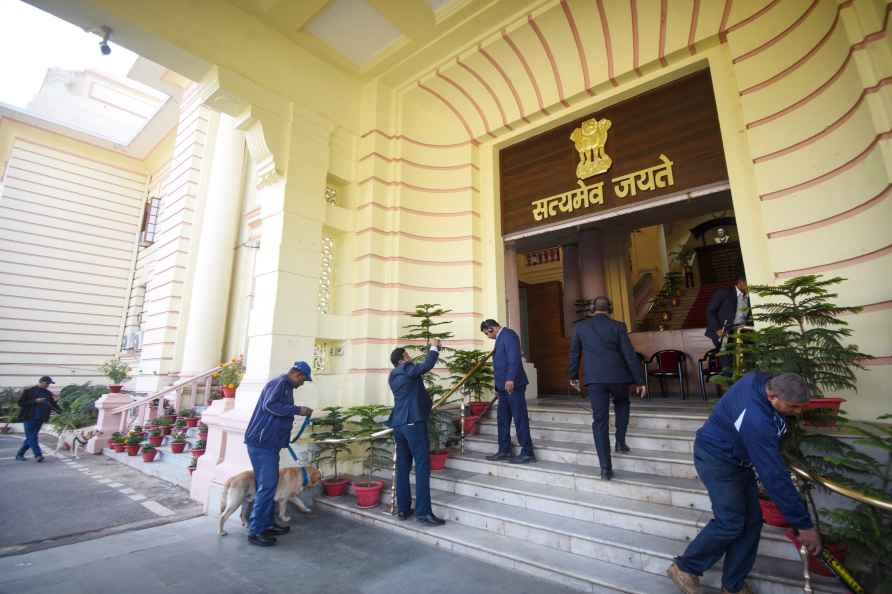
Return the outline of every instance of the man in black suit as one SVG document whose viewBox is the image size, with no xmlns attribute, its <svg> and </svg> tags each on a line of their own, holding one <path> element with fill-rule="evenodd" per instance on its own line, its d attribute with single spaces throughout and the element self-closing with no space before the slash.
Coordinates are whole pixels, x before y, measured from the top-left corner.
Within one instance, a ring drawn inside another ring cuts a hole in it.
<svg viewBox="0 0 892 594">
<path fill-rule="evenodd" d="M 398 518 L 404 520 L 412 516 L 409 474 L 414 460 L 416 476 L 416 518 L 418 522 L 432 526 L 444 525 L 445 521 L 435 516 L 431 509 L 429 446 L 427 424 L 433 403 L 424 385 L 423 376 L 434 367 L 438 358 L 440 343 L 438 339 L 428 352 L 424 362 L 419 365 L 415 364 L 405 348 L 397 348 L 391 354 L 391 362 L 394 367 L 389 376 L 389 384 L 394 396 L 394 406 L 387 423 L 394 431 L 397 462 L 396 482 Z"/>
<path fill-rule="evenodd" d="M 593 420 L 592 425 L 594 441 L 603 480 L 610 480 L 613 476 L 612 462 L 609 439 L 609 396 L 613 397 L 615 414 L 616 436 L 616 451 L 626 453 L 630 451 L 625 442 L 630 407 L 629 396 L 630 386 L 634 383 L 636 393 L 643 398 L 646 393 L 646 384 L 641 365 L 631 344 L 625 324 L 611 319 L 612 305 L 608 297 L 596 297 L 592 306 L 595 314 L 591 318 L 577 323 L 571 346 L 569 366 L 570 384 L 579 391 L 579 368 L 580 356 L 584 357 L 585 387 L 591 403 Z"/>
<path fill-rule="evenodd" d="M 711 298 L 707 308 L 707 328 L 705 335 L 711 339 L 716 349 L 720 349 L 722 340 L 726 335 L 730 335 L 738 327 L 751 323 L 750 306 L 746 278 L 742 275 L 738 275 L 735 286 L 722 288 L 716 291 Z M 730 357 L 724 356 L 719 358 L 720 365 L 724 368 L 730 367 Z"/>
</svg>

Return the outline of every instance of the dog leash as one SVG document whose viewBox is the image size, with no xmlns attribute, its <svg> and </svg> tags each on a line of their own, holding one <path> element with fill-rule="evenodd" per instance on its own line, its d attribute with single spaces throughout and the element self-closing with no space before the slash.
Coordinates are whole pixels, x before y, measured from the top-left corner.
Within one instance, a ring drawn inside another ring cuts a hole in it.
<svg viewBox="0 0 892 594">
<path fill-rule="evenodd" d="M 296 435 L 287 446 L 287 448 L 293 460 L 297 462 L 298 458 L 290 444 L 296 442 L 310 423 L 311 419 L 308 415 L 304 420 Z M 303 482 L 303 486 L 307 486 L 309 483 L 309 477 L 306 468 L 301 466 Z"/>
</svg>

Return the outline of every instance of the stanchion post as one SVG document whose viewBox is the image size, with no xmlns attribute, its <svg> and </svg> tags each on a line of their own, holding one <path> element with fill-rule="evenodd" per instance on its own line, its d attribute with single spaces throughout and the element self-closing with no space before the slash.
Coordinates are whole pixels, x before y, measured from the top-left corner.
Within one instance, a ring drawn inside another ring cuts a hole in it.
<svg viewBox="0 0 892 594">
<path fill-rule="evenodd" d="M 803 594 L 813 594 L 813 590 L 810 581 L 809 556 L 807 548 L 803 543 L 800 548 L 799 552 L 803 563 Z"/>
<path fill-rule="evenodd" d="M 465 402 L 465 398 L 462 394 L 460 405 L 460 455 L 464 457 L 465 435 L 465 417 L 466 413 Z"/>
<path fill-rule="evenodd" d="M 397 460 L 397 444 L 395 432 L 394 431 L 392 463 L 392 473 L 391 477 L 392 481 L 391 486 L 391 500 L 389 512 L 391 516 L 396 514 L 396 482 Z"/>
</svg>

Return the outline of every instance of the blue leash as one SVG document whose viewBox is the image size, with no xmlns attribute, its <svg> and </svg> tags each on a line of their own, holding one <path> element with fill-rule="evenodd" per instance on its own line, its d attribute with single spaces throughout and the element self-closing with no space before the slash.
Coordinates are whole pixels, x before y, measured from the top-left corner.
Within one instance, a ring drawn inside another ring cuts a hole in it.
<svg viewBox="0 0 892 594">
<path fill-rule="evenodd" d="M 293 460 L 297 462 L 298 458 L 290 444 L 296 442 L 310 423 L 311 419 L 308 415 L 304 420 L 297 434 L 296 435 L 287 446 L 287 448 Z M 308 473 L 305 467 L 301 467 L 303 476 L 303 485 L 307 486 L 309 482 L 309 478 Z"/>
</svg>

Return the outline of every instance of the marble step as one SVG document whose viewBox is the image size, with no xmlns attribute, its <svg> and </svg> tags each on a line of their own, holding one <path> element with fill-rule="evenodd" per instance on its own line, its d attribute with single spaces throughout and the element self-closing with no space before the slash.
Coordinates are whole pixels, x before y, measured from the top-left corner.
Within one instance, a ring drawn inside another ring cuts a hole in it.
<svg viewBox="0 0 892 594">
<path fill-rule="evenodd" d="M 153 462 L 144 462 L 141 455 L 129 456 L 126 452 L 118 453 L 108 448 L 103 449 L 103 453 L 109 458 L 133 468 L 145 474 L 159 478 L 169 483 L 177 485 L 189 491 L 191 480 L 191 476 L 187 470 L 193 457 L 188 450 L 177 455 L 171 452 L 168 445 L 157 448 L 158 453 Z"/>
<path fill-rule="evenodd" d="M 448 468 L 431 474 L 431 487 L 438 490 L 528 509 L 537 510 L 572 519 L 594 522 L 645 534 L 681 540 L 691 540 L 712 516 L 705 492 L 669 485 L 679 482 L 691 482 L 684 479 L 669 479 L 653 476 L 648 484 L 643 476 L 632 480 L 593 481 L 598 483 L 596 491 L 582 491 L 558 485 L 548 480 L 526 480 L 493 476 L 489 474 Z M 799 556 L 783 535 L 784 530 L 764 525 L 760 552 L 765 556 L 795 560 Z M 696 508 L 686 505 L 690 501 L 696 501 L 701 507 Z"/>
<path fill-rule="evenodd" d="M 672 430 L 693 432 L 699 429 L 705 422 L 708 417 L 708 411 L 698 408 L 683 409 L 679 408 L 670 409 L 661 407 L 643 408 L 634 401 L 631 406 L 629 428 L 639 430 Z M 542 407 L 538 405 L 528 407 L 531 426 L 535 426 L 540 423 L 559 423 L 591 426 L 591 412 L 587 402 L 580 400 L 579 406 L 570 407 Z M 495 412 L 491 412 L 490 417 L 495 420 Z M 611 409 L 610 417 L 612 422 L 614 416 Z"/>
<path fill-rule="evenodd" d="M 321 497 L 316 501 L 320 507 L 346 517 L 379 527 L 405 534 L 433 546 L 564 585 L 583 592 L 596 592 L 602 594 L 677 594 L 678 590 L 667 577 L 552 548 L 454 522 L 438 527 L 428 527 L 411 520 L 401 521 L 387 513 L 384 506 L 372 509 L 357 508 L 352 497 Z M 706 589 L 704 594 L 716 594 L 716 590 Z"/>
<path fill-rule="evenodd" d="M 447 520 L 503 535 L 516 540 L 545 546 L 554 549 L 662 576 L 674 557 L 684 551 L 689 541 L 644 534 L 611 526 L 568 518 L 545 512 L 521 508 L 471 497 L 433 490 L 431 495 L 435 514 Z M 760 594 L 797 594 L 801 591 L 802 565 L 800 561 L 763 557 L 759 557 L 750 579 Z M 721 589 L 721 570 L 718 566 L 704 576 L 703 585 L 717 589 Z M 817 592 L 833 591 L 831 580 L 823 580 Z M 382 503 L 387 510 L 391 499 L 387 491 Z"/>
<path fill-rule="evenodd" d="M 697 474 L 693 464 L 692 455 L 688 453 L 644 450 L 637 448 L 628 453 L 611 453 L 612 466 L 615 471 L 629 471 L 639 473 L 680 478 L 697 479 Z M 537 440 L 534 444 L 537 461 L 554 462 L 585 466 L 599 466 L 593 443 L 586 444 L 560 441 Z M 495 436 L 466 437 L 465 444 L 465 452 L 479 452 L 486 455 L 494 453 L 498 450 L 498 442 Z M 515 452 L 520 452 L 516 447 Z"/>
<path fill-rule="evenodd" d="M 626 441 L 630 448 L 649 450 L 658 450 L 691 454 L 693 450 L 694 432 L 687 431 L 631 429 L 627 430 Z M 570 442 L 593 445 L 593 437 L 589 419 L 589 425 L 547 422 L 540 422 L 531 426 L 531 434 L 534 442 L 541 440 Z M 484 420 L 479 427 L 479 435 L 484 436 L 498 436 L 498 431 L 496 420 Z M 615 431 L 611 425 L 609 432 L 611 444 L 615 442 Z M 515 436 L 514 428 L 512 423 L 512 436 Z"/>
</svg>

